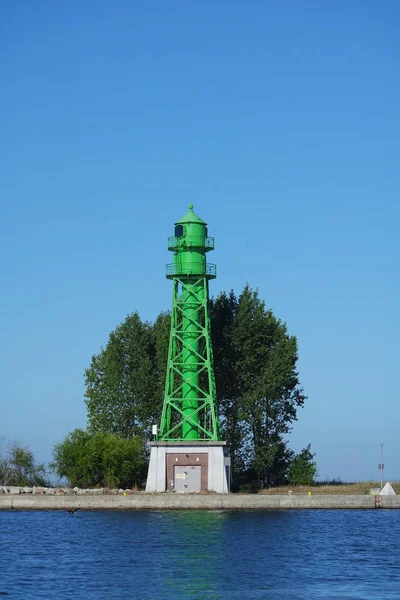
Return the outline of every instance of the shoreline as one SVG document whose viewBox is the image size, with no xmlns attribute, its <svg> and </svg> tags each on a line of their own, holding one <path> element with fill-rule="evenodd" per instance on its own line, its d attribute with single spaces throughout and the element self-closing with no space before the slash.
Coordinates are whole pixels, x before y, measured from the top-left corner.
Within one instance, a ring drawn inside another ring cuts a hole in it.
<svg viewBox="0 0 400 600">
<path fill-rule="evenodd" d="M 356 509 L 400 509 L 400 495 L 392 496 L 348 495 L 321 494 L 308 496 L 304 495 L 231 494 L 174 494 L 164 493 L 154 494 L 139 493 L 124 496 L 120 495 L 47 495 L 9 494 L 0 496 L 0 511 L 7 510 L 37 510 L 41 511 L 48 510 L 52 511 L 57 510 L 73 511 L 78 510 L 232 510 L 263 510 Z"/>
</svg>

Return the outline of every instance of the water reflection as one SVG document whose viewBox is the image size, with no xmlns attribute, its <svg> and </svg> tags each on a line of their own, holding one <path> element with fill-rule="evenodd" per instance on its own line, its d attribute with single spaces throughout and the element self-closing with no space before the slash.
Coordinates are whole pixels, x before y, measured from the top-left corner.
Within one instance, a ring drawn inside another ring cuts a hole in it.
<svg viewBox="0 0 400 600">
<path fill-rule="evenodd" d="M 165 536 L 169 541 L 169 545 L 163 557 L 161 571 L 167 574 L 165 578 L 165 583 L 167 595 L 172 598 L 179 594 L 188 599 L 202 598 L 206 597 L 215 600 L 219 598 L 217 592 L 221 575 L 219 571 L 220 557 L 220 546 L 222 538 L 224 524 L 228 515 L 222 511 L 179 511 L 175 512 L 163 513 L 161 518 L 160 537 Z"/>
</svg>

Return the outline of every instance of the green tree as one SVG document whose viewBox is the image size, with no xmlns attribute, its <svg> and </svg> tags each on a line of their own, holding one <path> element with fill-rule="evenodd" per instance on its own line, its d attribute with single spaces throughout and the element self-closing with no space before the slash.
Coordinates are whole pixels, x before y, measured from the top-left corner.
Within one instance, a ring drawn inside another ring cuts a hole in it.
<svg viewBox="0 0 400 600">
<path fill-rule="evenodd" d="M 242 405 L 240 401 L 242 390 L 240 383 L 236 375 L 237 364 L 239 359 L 239 354 L 235 342 L 235 328 L 238 306 L 238 300 L 233 291 L 228 294 L 222 292 L 216 299 L 212 298 L 209 306 L 210 312 L 215 376 L 216 380 L 218 412 L 224 439 L 229 442 L 234 480 L 238 485 L 246 468 L 245 452 L 243 450 L 243 446 L 246 435 L 246 427 Z"/>
<path fill-rule="evenodd" d="M 169 312 L 161 312 L 158 316 L 152 328 L 153 332 L 154 356 L 154 368 L 153 375 L 155 379 L 157 399 L 158 405 L 162 407 L 162 402 L 164 397 L 165 381 L 168 357 L 169 341 L 171 321 L 171 316 Z M 158 423 L 160 416 L 160 412 L 156 416 L 156 422 Z"/>
<path fill-rule="evenodd" d="M 142 483 L 146 473 L 146 460 L 142 441 L 139 437 L 124 438 L 116 434 L 107 434 L 102 432 L 92 433 L 77 429 L 68 435 L 62 443 L 56 445 L 53 452 L 54 460 L 52 464 L 52 469 L 58 476 L 67 478 L 71 486 L 86 487 L 96 486 L 129 488 Z"/>
<path fill-rule="evenodd" d="M 85 372 L 86 394 L 86 402 L 88 413 L 89 431 L 96 432 L 116 433 L 124 437 L 140 436 L 144 439 L 149 436 L 152 422 L 158 421 L 162 406 L 169 330 L 169 315 L 164 313 L 160 314 L 154 325 L 140 320 L 138 313 L 132 313 L 111 333 L 105 349 L 101 349 L 100 353 L 92 357 L 91 365 Z"/>
<path fill-rule="evenodd" d="M 237 480 L 254 478 L 259 486 L 277 485 L 284 482 L 292 454 L 284 441 L 297 417 L 297 409 L 303 405 L 306 398 L 300 386 L 296 369 L 297 355 L 297 339 L 288 334 L 286 325 L 276 318 L 260 299 L 257 292 L 246 286 L 238 299 L 232 291 L 229 296 L 223 294 L 211 303 L 211 309 L 216 365 L 218 403 L 225 435 L 233 450 L 233 470 Z"/>
<path fill-rule="evenodd" d="M 8 448 L 4 454 L 0 458 L 0 485 L 17 486 L 43 486 L 45 487 L 49 485 L 49 480 L 46 471 L 45 465 L 36 463 L 33 453 L 27 448 L 22 447 L 16 443 L 12 443 Z"/>
<path fill-rule="evenodd" d="M 294 456 L 289 468 L 287 479 L 290 484 L 295 485 L 313 485 L 318 474 L 316 462 L 314 460 L 315 455 L 311 451 L 311 446 L 310 444 L 305 448 L 301 452 Z"/>
</svg>

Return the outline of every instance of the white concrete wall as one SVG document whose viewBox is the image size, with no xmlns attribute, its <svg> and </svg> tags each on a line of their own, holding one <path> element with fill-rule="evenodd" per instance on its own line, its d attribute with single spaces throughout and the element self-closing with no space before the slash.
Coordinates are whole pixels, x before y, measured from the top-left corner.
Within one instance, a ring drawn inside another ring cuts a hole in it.
<svg viewBox="0 0 400 600">
<path fill-rule="evenodd" d="M 152 446 L 151 450 L 147 481 L 146 484 L 146 492 L 166 492 L 166 452 L 167 448 L 162 446 Z"/>
<path fill-rule="evenodd" d="M 150 460 L 146 488 L 146 492 L 166 492 L 166 454 L 208 453 L 208 491 L 220 493 L 228 493 L 229 488 L 227 474 L 227 470 L 224 465 L 224 458 L 227 451 L 226 446 L 217 445 L 197 446 L 180 446 L 176 445 L 172 446 L 159 446 L 153 445 L 151 448 Z"/>
<path fill-rule="evenodd" d="M 220 493 L 228 493 L 229 488 L 226 470 L 224 463 L 224 447 L 220 446 L 216 446 L 214 447 L 209 447 L 208 468 L 208 490 Z"/>
</svg>

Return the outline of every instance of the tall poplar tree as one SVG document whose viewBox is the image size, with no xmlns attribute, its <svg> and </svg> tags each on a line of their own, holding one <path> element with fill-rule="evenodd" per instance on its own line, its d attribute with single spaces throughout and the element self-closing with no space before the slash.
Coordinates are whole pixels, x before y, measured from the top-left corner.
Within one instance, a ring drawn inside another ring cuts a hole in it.
<svg viewBox="0 0 400 600">
<path fill-rule="evenodd" d="M 136 312 L 127 317 L 110 335 L 107 345 L 99 354 L 93 356 L 89 368 L 85 371 L 86 403 L 88 412 L 89 430 L 93 432 L 115 433 L 125 437 L 139 436 L 143 438 L 149 437 L 151 425 L 159 416 L 162 406 L 169 327 L 169 316 L 162 312 L 154 324 L 142 321 Z"/>
<path fill-rule="evenodd" d="M 211 303 L 212 327 L 218 364 L 216 370 L 218 401 L 222 424 L 227 440 L 231 444 L 234 471 L 239 478 L 245 474 L 246 479 L 253 478 L 258 485 L 266 486 L 283 483 L 292 454 L 288 448 L 285 439 L 297 417 L 297 409 L 303 405 L 306 398 L 301 387 L 296 369 L 297 356 L 297 339 L 288 334 L 286 325 L 276 318 L 260 298 L 257 292 L 246 286 L 238 299 L 232 291 L 229 295 L 223 293 Z"/>
</svg>

